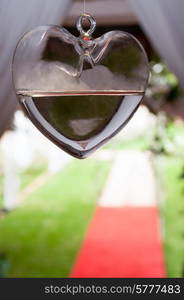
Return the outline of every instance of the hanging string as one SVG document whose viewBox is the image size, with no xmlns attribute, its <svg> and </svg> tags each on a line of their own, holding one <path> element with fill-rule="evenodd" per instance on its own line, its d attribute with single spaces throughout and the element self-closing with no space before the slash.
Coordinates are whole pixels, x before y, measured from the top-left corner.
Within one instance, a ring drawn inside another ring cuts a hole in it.
<svg viewBox="0 0 184 300">
<path fill-rule="evenodd" d="M 83 3 L 83 14 L 87 13 L 86 12 L 86 0 L 84 0 Z"/>
</svg>

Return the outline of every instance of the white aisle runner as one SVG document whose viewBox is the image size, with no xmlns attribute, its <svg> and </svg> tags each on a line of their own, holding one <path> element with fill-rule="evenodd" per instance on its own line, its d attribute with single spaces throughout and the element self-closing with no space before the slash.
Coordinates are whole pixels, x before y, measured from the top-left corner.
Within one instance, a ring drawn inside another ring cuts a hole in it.
<svg viewBox="0 0 184 300">
<path fill-rule="evenodd" d="M 103 192 L 100 198 L 99 203 L 100 206 L 116 207 L 120 206 L 155 206 L 157 197 L 156 190 L 156 185 L 155 178 L 152 166 L 151 157 L 151 152 L 142 152 L 138 150 L 126 150 L 124 151 L 119 151 L 115 159 Z"/>
</svg>

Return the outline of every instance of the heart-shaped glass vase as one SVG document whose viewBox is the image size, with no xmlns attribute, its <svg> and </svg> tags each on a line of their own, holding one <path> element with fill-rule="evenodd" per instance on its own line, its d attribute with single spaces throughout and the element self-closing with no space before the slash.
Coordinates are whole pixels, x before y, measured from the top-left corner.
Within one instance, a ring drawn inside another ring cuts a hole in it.
<svg viewBox="0 0 184 300">
<path fill-rule="evenodd" d="M 136 110 L 144 94 L 149 74 L 148 62 L 143 48 L 137 40 L 129 34 L 121 31 L 111 31 L 96 39 L 92 38 L 89 31 L 85 34 L 79 21 L 78 26 L 81 33 L 80 37 L 75 37 L 65 29 L 57 26 L 41 26 L 25 34 L 18 44 L 15 53 L 13 63 L 13 78 L 16 91 L 20 103 L 27 115 L 39 130 L 63 150 L 78 158 L 84 158 L 115 135 L 129 120 Z"/>
</svg>

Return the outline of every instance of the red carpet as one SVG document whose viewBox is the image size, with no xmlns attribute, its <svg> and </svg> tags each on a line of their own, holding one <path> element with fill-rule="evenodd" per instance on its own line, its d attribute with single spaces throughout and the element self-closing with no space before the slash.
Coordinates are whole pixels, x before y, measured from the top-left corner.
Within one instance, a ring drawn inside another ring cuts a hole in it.
<svg viewBox="0 0 184 300">
<path fill-rule="evenodd" d="M 160 236 L 159 220 L 157 208 L 152 207 L 105 208 L 101 207 L 97 209 L 89 228 L 84 242 L 70 277 L 78 277 L 82 278 L 91 277 L 97 278 L 102 277 L 110 278 L 108 277 L 147 277 L 165 277 L 162 246 Z"/>
</svg>

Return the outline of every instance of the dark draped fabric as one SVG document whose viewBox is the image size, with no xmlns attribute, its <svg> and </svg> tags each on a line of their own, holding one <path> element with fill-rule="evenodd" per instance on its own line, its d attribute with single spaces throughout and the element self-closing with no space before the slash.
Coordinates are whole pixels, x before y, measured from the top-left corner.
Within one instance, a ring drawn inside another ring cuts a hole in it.
<svg viewBox="0 0 184 300">
<path fill-rule="evenodd" d="M 175 74 L 178 77 L 181 87 L 184 88 L 184 28 L 183 24 L 184 16 L 184 0 L 129 0 L 131 5 L 148 37 L 149 37 L 153 45 L 163 59 L 166 61 L 170 68 Z"/>
</svg>

